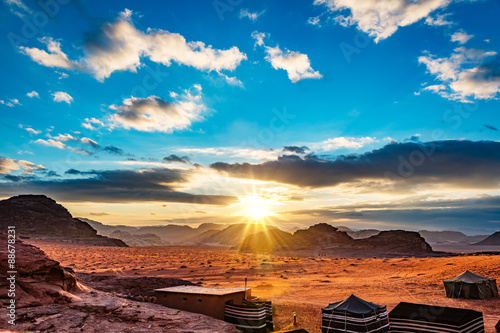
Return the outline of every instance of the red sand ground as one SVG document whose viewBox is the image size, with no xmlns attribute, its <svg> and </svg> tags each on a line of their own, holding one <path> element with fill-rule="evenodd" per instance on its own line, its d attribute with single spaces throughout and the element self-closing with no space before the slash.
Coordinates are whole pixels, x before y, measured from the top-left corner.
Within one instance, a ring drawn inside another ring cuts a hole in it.
<svg viewBox="0 0 500 333">
<path fill-rule="evenodd" d="M 207 247 L 188 247 L 178 246 L 117 248 L 59 244 L 35 240 L 31 242 L 40 247 L 52 258 L 61 262 L 62 266 L 71 266 L 78 272 L 127 276 L 154 276 L 182 278 L 196 283 L 201 281 L 205 287 L 243 287 L 246 276 L 253 295 L 273 301 L 276 309 L 274 320 L 276 329 L 304 328 L 312 332 L 320 332 L 321 308 L 333 302 L 341 300 L 353 293 L 366 300 L 379 304 L 387 305 L 389 311 L 402 301 L 473 309 L 484 313 L 486 332 L 495 332 L 494 326 L 500 318 L 500 297 L 484 300 L 458 300 L 445 297 L 442 281 L 468 270 L 500 280 L 500 256 L 468 256 L 425 258 L 340 258 L 309 255 L 305 253 L 271 254 L 242 253 L 225 248 Z M 298 326 L 293 326 L 293 312 L 297 313 Z"/>
</svg>

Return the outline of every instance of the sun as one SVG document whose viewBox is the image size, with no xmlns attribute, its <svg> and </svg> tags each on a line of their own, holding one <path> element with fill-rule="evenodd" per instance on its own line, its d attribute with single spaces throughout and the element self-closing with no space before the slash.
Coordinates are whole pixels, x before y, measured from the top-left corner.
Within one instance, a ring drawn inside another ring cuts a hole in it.
<svg viewBox="0 0 500 333">
<path fill-rule="evenodd" d="M 256 194 L 250 194 L 245 196 L 239 197 L 242 207 L 242 215 L 246 216 L 255 220 L 259 220 L 269 216 L 276 215 L 271 211 L 269 210 L 270 200 L 267 200 L 263 197 Z"/>
</svg>

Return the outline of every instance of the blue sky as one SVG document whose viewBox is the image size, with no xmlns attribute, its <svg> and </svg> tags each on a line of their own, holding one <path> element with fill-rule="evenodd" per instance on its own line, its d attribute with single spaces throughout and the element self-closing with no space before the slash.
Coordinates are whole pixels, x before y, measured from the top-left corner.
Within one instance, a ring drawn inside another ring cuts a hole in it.
<svg viewBox="0 0 500 333">
<path fill-rule="evenodd" d="M 499 67 L 500 4 L 496 1 L 374 1 L 321 0 L 311 1 L 183 1 L 147 2 L 44 1 L 3 0 L 0 14 L 2 31 L 0 60 L 2 64 L 0 172 L 3 176 L 0 191 L 3 197 L 24 193 L 44 193 L 64 203 L 77 215 L 112 223 L 146 224 L 220 222 L 226 223 L 265 216 L 271 222 L 289 227 L 322 221 L 359 228 L 461 228 L 498 229 L 498 157 L 500 76 Z M 340 166 L 341 155 L 356 160 L 357 165 Z M 403 174 L 402 178 L 387 177 L 387 172 Z M 479 213 L 477 201 L 488 205 Z M 423 220 L 408 217 L 409 211 Z M 311 172 L 321 178 L 312 180 Z"/>
</svg>

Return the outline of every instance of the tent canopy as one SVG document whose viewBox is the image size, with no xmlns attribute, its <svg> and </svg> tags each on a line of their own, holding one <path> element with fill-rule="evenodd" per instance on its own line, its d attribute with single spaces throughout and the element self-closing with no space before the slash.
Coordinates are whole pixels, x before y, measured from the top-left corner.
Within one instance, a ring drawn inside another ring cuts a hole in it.
<svg viewBox="0 0 500 333">
<path fill-rule="evenodd" d="M 444 324 L 462 326 L 478 318 L 482 318 L 482 313 L 473 310 L 457 308 L 443 307 L 411 303 L 401 302 L 390 312 L 389 316 L 391 319 L 402 318 L 411 318 L 411 320 L 429 322 L 435 322 Z"/>
<path fill-rule="evenodd" d="M 345 299 L 341 301 L 334 303 L 329 304 L 324 310 L 332 310 L 343 311 L 355 314 L 366 314 L 371 313 L 379 309 L 385 308 L 385 307 L 366 301 L 352 294 L 352 295 Z"/>
<path fill-rule="evenodd" d="M 482 283 L 488 281 L 495 281 L 495 279 L 490 278 L 479 275 L 474 273 L 468 270 L 463 273 L 451 279 L 445 280 L 443 281 L 446 282 L 456 282 L 458 281 L 466 283 L 475 284 Z"/>
</svg>

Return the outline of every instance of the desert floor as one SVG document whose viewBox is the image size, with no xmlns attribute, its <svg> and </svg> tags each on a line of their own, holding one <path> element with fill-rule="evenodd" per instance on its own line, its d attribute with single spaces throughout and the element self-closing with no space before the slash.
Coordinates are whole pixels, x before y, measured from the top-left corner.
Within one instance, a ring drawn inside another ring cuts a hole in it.
<svg viewBox="0 0 500 333">
<path fill-rule="evenodd" d="M 180 278 L 211 287 L 244 287 L 244 280 L 247 276 L 252 295 L 271 300 L 275 306 L 274 324 L 276 330 L 303 328 L 311 332 L 320 332 L 321 308 L 346 297 L 352 293 L 368 301 L 387 306 L 389 311 L 401 301 L 473 309 L 484 313 L 486 332 L 495 332 L 494 326 L 500 318 L 500 297 L 484 300 L 460 300 L 445 298 L 442 280 L 453 277 L 468 269 L 474 272 L 500 280 L 500 256 L 471 255 L 461 256 L 418 258 L 405 257 L 401 258 L 349 258 L 331 255 L 327 256 L 309 253 L 265 254 L 243 253 L 225 248 L 177 246 L 116 248 L 108 247 L 94 247 L 51 243 L 40 241 L 31 241 L 46 252 L 48 256 L 80 272 L 108 275 L 133 276 L 155 276 Z M 293 312 L 297 313 L 298 326 L 293 326 Z"/>
</svg>

